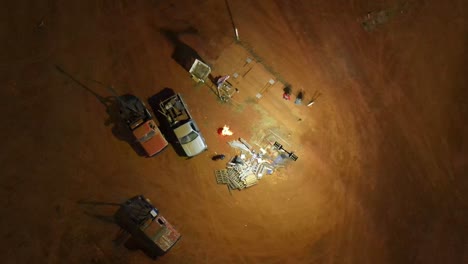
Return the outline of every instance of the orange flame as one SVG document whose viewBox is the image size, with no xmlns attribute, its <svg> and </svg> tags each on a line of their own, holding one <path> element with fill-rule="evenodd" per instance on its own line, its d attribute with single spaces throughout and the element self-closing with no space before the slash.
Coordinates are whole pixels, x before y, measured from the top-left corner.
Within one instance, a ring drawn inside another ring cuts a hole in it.
<svg viewBox="0 0 468 264">
<path fill-rule="evenodd" d="M 224 124 L 221 134 L 224 136 L 228 136 L 233 135 L 233 133 L 226 124 L 225 126 Z"/>
</svg>

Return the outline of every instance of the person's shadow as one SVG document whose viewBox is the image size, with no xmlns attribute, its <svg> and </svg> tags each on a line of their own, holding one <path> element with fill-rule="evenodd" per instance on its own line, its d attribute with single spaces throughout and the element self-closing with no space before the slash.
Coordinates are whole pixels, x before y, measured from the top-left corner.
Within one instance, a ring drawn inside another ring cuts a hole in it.
<svg viewBox="0 0 468 264">
<path fill-rule="evenodd" d="M 139 156 L 147 156 L 143 148 L 138 143 L 131 132 L 120 117 L 120 103 L 116 97 L 116 95 L 112 96 L 104 97 L 97 93 L 60 67 L 56 65 L 57 71 L 71 80 L 80 87 L 91 94 L 99 100 L 99 102 L 105 106 L 108 117 L 103 124 L 107 127 L 112 126 L 111 130 L 113 135 L 119 140 L 127 142 Z M 109 87 L 100 82 L 95 80 L 91 80 L 94 82 L 107 88 Z"/>
</svg>

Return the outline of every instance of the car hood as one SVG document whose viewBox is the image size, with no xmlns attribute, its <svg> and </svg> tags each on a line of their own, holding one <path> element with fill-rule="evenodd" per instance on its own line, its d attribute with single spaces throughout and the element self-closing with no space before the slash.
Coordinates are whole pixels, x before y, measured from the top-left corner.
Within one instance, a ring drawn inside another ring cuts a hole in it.
<svg viewBox="0 0 468 264">
<path fill-rule="evenodd" d="M 189 123 L 184 124 L 174 130 L 175 135 L 176 135 L 179 140 L 185 136 L 186 136 L 192 132 L 196 132 L 197 133 L 197 137 L 191 141 L 187 143 L 183 144 L 181 142 L 181 145 L 187 156 L 190 157 L 200 154 L 202 152 L 207 149 L 207 146 L 204 139 L 199 132 L 194 130 L 191 126 L 189 121 Z"/>
<path fill-rule="evenodd" d="M 166 140 L 152 119 L 137 127 L 133 132 L 134 136 L 141 145 L 146 152 L 148 156 L 153 156 L 157 154 L 163 150 L 168 144 L 167 140 Z"/>
<path fill-rule="evenodd" d="M 207 149 L 206 143 L 201 135 L 200 134 L 197 138 L 190 142 L 186 144 L 181 144 L 186 154 L 190 157 L 200 154 L 202 152 Z"/>
</svg>

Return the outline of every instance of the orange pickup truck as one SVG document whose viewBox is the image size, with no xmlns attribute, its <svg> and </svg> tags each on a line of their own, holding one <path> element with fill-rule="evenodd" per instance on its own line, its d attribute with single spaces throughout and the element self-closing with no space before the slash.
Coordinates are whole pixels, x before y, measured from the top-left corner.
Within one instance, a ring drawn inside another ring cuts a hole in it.
<svg viewBox="0 0 468 264">
<path fill-rule="evenodd" d="M 147 156 L 151 157 L 159 153 L 167 147 L 168 143 L 156 124 L 153 119 L 151 114 L 142 101 L 138 97 L 131 95 L 125 95 L 117 97 L 120 103 L 120 116 L 125 122 L 127 126 L 132 132 L 135 138 L 146 152 Z"/>
</svg>

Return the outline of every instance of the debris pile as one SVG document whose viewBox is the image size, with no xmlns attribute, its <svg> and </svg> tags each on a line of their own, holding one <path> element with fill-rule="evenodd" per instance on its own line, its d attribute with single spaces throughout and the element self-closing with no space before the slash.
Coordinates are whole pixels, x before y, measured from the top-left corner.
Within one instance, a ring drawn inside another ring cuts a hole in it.
<svg viewBox="0 0 468 264">
<path fill-rule="evenodd" d="M 261 150 L 260 153 L 256 153 L 248 143 L 244 139 L 240 138 L 241 139 L 230 142 L 231 147 L 239 149 L 241 154 L 234 157 L 227 164 L 226 169 L 216 170 L 215 172 L 216 182 L 219 184 L 226 184 L 231 191 L 236 189 L 241 190 L 257 184 L 260 179 L 265 175 L 269 175 L 273 173 L 275 169 L 274 160 L 269 157 L 266 152 Z"/>
</svg>

